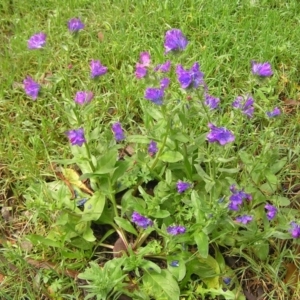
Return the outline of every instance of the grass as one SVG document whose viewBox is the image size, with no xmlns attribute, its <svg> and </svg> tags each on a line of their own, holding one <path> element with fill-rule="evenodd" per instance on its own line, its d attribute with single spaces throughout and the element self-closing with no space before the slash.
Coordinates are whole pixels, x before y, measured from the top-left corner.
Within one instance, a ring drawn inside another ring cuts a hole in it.
<svg viewBox="0 0 300 300">
<path fill-rule="evenodd" d="M 294 190 L 299 183 L 299 114 L 298 110 L 300 65 L 299 55 L 300 15 L 300 2 L 296 0 L 226 1 L 221 5 L 217 0 L 153 1 L 147 0 L 89 1 L 85 0 L 67 1 L 50 0 L 44 1 L 25 1 L 5 0 L 0 5 L 0 102 L 1 131 L 0 158 L 0 205 L 9 210 L 11 219 L 0 223 L 1 234 L 0 239 L 0 274 L 5 274 L 5 279 L 0 280 L 0 299 L 82 299 L 83 293 L 74 279 L 66 274 L 67 270 L 82 271 L 93 257 L 94 252 L 58 252 L 42 246 L 35 246 L 30 250 L 22 246 L 27 233 L 46 235 L 55 219 L 48 211 L 51 207 L 50 197 L 45 199 L 42 186 L 39 203 L 28 202 L 28 188 L 39 183 L 52 180 L 56 177 L 54 161 L 70 158 L 70 151 L 64 132 L 77 123 L 69 115 L 75 92 L 80 89 L 93 90 L 96 96 L 90 107 L 84 108 L 84 121 L 92 120 L 89 124 L 95 138 L 115 121 L 122 120 L 127 132 L 135 135 L 144 130 L 141 121 L 144 117 L 139 105 L 142 99 L 141 84 L 136 84 L 134 70 L 140 51 L 150 51 L 154 64 L 165 62 L 162 52 L 163 36 L 169 28 L 180 28 L 187 36 L 190 43 L 182 56 L 174 58 L 179 63 L 185 61 L 191 66 L 195 60 L 199 62 L 212 95 L 220 97 L 222 111 L 228 112 L 229 105 L 238 94 L 253 93 L 258 117 L 255 122 L 239 129 L 249 135 L 248 145 L 242 145 L 248 154 L 258 153 L 268 142 L 275 153 L 270 157 L 270 152 L 260 153 L 257 165 L 287 157 L 287 165 L 279 175 L 282 184 L 290 195 L 294 207 L 299 208 Z M 274 261 L 261 270 L 258 262 L 249 267 L 253 276 L 258 280 L 277 286 L 277 290 L 269 291 L 271 299 L 286 299 L 289 288 L 275 275 L 287 259 L 280 254 L 280 245 L 275 245 Z M 267 87 L 248 80 L 251 60 L 270 61 L 275 72 Z M 36 102 L 31 101 L 23 92 L 22 81 L 28 74 L 44 85 L 42 93 Z M 89 75 L 88 62 L 92 59 L 100 59 L 103 64 L 109 67 L 109 75 L 95 82 L 86 80 Z M 32 34 L 43 31 L 47 34 L 47 47 L 41 51 L 28 51 L 26 42 Z M 274 127 L 267 127 L 263 118 L 265 113 L 261 107 L 267 107 L 271 110 L 275 106 L 281 107 L 284 113 L 281 122 L 274 121 Z M 73 36 L 68 32 L 66 24 L 69 19 L 76 16 L 80 17 L 86 27 L 80 34 Z M 32 260 L 50 262 L 55 265 L 33 265 Z M 298 253 L 289 252 L 288 260 L 295 261 Z M 192 117 L 197 132 L 197 117 Z M 259 129 L 266 127 L 264 132 Z M 107 137 L 102 137 L 104 143 Z"/>
</svg>

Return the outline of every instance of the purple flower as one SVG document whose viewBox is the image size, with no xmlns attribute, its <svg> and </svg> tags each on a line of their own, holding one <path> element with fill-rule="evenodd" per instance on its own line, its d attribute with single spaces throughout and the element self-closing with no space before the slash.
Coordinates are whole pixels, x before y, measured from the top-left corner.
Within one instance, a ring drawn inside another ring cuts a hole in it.
<svg viewBox="0 0 300 300">
<path fill-rule="evenodd" d="M 145 99 L 149 100 L 156 104 L 157 105 L 161 105 L 163 104 L 164 90 L 165 89 L 159 88 L 147 88 L 144 95 Z"/>
<path fill-rule="evenodd" d="M 205 101 L 204 103 L 212 109 L 216 109 L 218 107 L 220 100 L 219 98 L 216 98 L 208 94 L 205 94 Z"/>
<path fill-rule="evenodd" d="M 92 92 L 88 91 L 81 91 L 77 92 L 74 101 L 81 105 L 82 105 L 89 102 L 93 99 L 94 95 Z"/>
<path fill-rule="evenodd" d="M 140 61 L 141 65 L 143 65 L 145 67 L 149 67 L 151 62 L 151 58 L 149 52 L 141 52 L 140 55 Z"/>
<path fill-rule="evenodd" d="M 239 209 L 243 202 L 243 200 L 247 200 L 251 201 L 252 200 L 252 196 L 249 194 L 244 192 L 244 190 L 237 190 L 235 187 L 235 185 L 231 185 L 230 188 L 230 192 L 231 190 L 232 194 L 229 198 L 230 202 L 228 208 L 235 211 L 239 210 Z"/>
<path fill-rule="evenodd" d="M 84 132 L 83 128 L 80 128 L 76 130 L 71 130 L 66 132 L 67 137 L 68 135 L 69 140 L 72 145 L 77 145 L 81 147 L 83 143 L 87 142 L 86 141 L 84 136 Z"/>
<path fill-rule="evenodd" d="M 163 78 L 162 80 L 161 78 L 160 85 L 161 89 L 165 89 L 169 86 L 170 82 L 170 79 L 168 78 Z"/>
<path fill-rule="evenodd" d="M 203 80 L 204 74 L 200 71 L 199 66 L 200 65 L 196 62 L 189 70 L 185 70 L 181 65 L 177 65 L 176 70 L 177 77 L 180 84 L 183 89 L 185 89 L 191 87 L 197 88 L 198 86 L 204 82 Z"/>
<path fill-rule="evenodd" d="M 170 29 L 172 30 L 168 30 L 165 35 L 165 39 L 164 46 L 166 50 L 165 49 L 165 54 L 171 51 L 182 50 L 184 50 L 186 47 L 188 43 L 187 39 L 186 38 L 181 31 L 182 30 L 176 29 Z"/>
<path fill-rule="evenodd" d="M 141 52 L 140 54 L 140 58 L 139 63 L 136 64 L 136 68 L 135 73 L 136 78 L 140 79 L 146 76 L 147 74 L 147 69 L 150 65 L 151 60 L 149 52 Z"/>
<path fill-rule="evenodd" d="M 281 114 L 281 112 L 279 108 L 277 107 L 276 107 L 273 109 L 274 110 L 266 113 L 269 118 L 277 116 Z"/>
<path fill-rule="evenodd" d="M 36 82 L 29 76 L 27 76 L 25 80 L 24 78 L 23 84 L 24 84 L 25 93 L 34 100 L 36 100 L 39 93 L 40 87 L 40 85 Z"/>
<path fill-rule="evenodd" d="M 141 215 L 137 212 L 133 212 L 132 217 L 132 223 L 133 221 L 136 225 L 145 229 L 150 226 L 154 225 L 153 224 L 152 220 L 148 219 L 148 218 Z"/>
<path fill-rule="evenodd" d="M 170 262 L 172 263 L 168 264 L 173 267 L 179 267 L 179 260 L 174 260 Z"/>
<path fill-rule="evenodd" d="M 154 69 L 155 72 L 158 71 L 165 73 L 170 71 L 171 65 L 171 61 L 167 61 L 163 64 L 158 64 Z"/>
<path fill-rule="evenodd" d="M 174 225 L 175 226 L 171 226 L 167 227 L 167 232 L 172 235 L 176 235 L 185 233 L 186 232 L 186 228 L 184 226 L 180 226 Z"/>
<path fill-rule="evenodd" d="M 253 107 L 254 102 L 253 98 L 251 96 L 247 96 L 247 99 L 246 97 L 238 96 L 234 101 L 232 104 L 233 107 L 241 110 L 243 114 L 250 118 L 253 117 L 254 109 L 254 105 Z"/>
<path fill-rule="evenodd" d="M 265 208 L 267 211 L 267 216 L 268 220 L 270 220 L 274 219 L 277 213 L 277 208 L 274 206 L 270 204 L 266 204 L 265 207 Z"/>
<path fill-rule="evenodd" d="M 190 183 L 181 181 L 182 180 L 179 180 L 176 185 L 177 185 L 177 187 L 178 193 L 182 193 L 188 189 L 191 185 Z"/>
<path fill-rule="evenodd" d="M 270 63 L 267 62 L 263 63 L 258 63 L 255 61 L 251 61 L 252 67 L 252 72 L 255 76 L 256 75 L 263 77 L 267 77 L 273 75 L 273 71 L 272 71 Z"/>
<path fill-rule="evenodd" d="M 76 32 L 84 28 L 85 26 L 81 21 L 79 18 L 73 18 L 68 21 L 68 29 L 72 32 Z"/>
<path fill-rule="evenodd" d="M 147 74 L 147 68 L 142 65 L 138 63 L 137 62 L 136 67 L 135 74 L 136 78 L 140 79 L 146 76 Z"/>
<path fill-rule="evenodd" d="M 39 49 L 45 46 L 46 40 L 46 34 L 42 32 L 40 32 L 30 37 L 30 39 L 28 41 L 28 48 L 31 49 Z"/>
<path fill-rule="evenodd" d="M 210 131 L 207 136 L 208 142 L 212 143 L 213 142 L 217 142 L 221 145 L 225 145 L 226 144 L 234 141 L 235 139 L 235 137 L 232 132 L 227 129 L 223 127 L 217 127 L 214 125 L 210 123 L 209 122 L 208 126 L 210 129 Z"/>
<path fill-rule="evenodd" d="M 237 216 L 236 221 L 243 224 L 247 224 L 254 219 L 253 218 L 253 217 L 249 215 L 243 215 L 238 217 Z"/>
<path fill-rule="evenodd" d="M 227 277 L 225 277 L 224 276 L 223 281 L 226 285 L 229 285 L 231 281 L 231 278 Z"/>
<path fill-rule="evenodd" d="M 297 223 L 296 225 L 296 222 L 292 222 L 290 223 L 291 227 L 290 232 L 293 238 L 299 238 L 300 236 L 300 227 Z"/>
<path fill-rule="evenodd" d="M 124 140 L 125 138 L 123 130 L 120 123 L 118 122 L 117 122 L 112 125 L 112 130 L 114 134 L 115 138 L 117 142 L 120 141 Z"/>
<path fill-rule="evenodd" d="M 91 73 L 91 77 L 94 78 L 100 76 L 101 76 L 107 73 L 107 67 L 103 66 L 99 60 L 92 60 L 90 64 Z"/>
<path fill-rule="evenodd" d="M 157 144 L 155 141 L 151 140 L 151 141 L 148 147 L 148 152 L 150 156 L 154 156 L 157 152 L 158 151 Z"/>
</svg>

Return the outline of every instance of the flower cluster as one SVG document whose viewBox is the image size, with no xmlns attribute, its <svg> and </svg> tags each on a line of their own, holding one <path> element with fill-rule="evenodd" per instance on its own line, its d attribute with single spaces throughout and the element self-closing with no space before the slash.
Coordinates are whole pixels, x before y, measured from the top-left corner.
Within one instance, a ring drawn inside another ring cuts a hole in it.
<svg viewBox="0 0 300 300">
<path fill-rule="evenodd" d="M 91 74 L 91 78 L 95 78 L 103 75 L 107 73 L 107 67 L 103 66 L 99 60 L 92 60 L 90 63 Z"/>
<path fill-rule="evenodd" d="M 293 221 L 293 222 L 290 223 L 291 227 L 290 232 L 293 238 L 299 238 L 300 236 L 300 227 L 297 223 Z"/>
<path fill-rule="evenodd" d="M 27 78 L 23 81 L 25 92 L 26 94 L 34 100 L 36 100 L 40 90 L 40 85 L 36 82 L 29 76 L 27 76 Z"/>
<path fill-rule="evenodd" d="M 31 49 L 39 49 L 44 47 L 46 43 L 46 34 L 42 32 L 40 32 L 30 37 L 30 39 L 28 41 L 28 48 Z"/>
<path fill-rule="evenodd" d="M 253 107 L 254 101 L 252 97 L 248 95 L 247 97 L 238 96 L 234 101 L 232 104 L 233 107 L 241 110 L 241 112 L 250 118 L 253 117 L 254 109 L 254 105 Z"/>
<path fill-rule="evenodd" d="M 135 74 L 136 78 L 140 79 L 146 76 L 147 74 L 147 69 L 150 65 L 151 60 L 149 52 L 144 52 L 140 53 L 140 60 L 136 65 L 136 69 Z"/>
<path fill-rule="evenodd" d="M 69 139 L 70 143 L 73 145 L 77 145 L 81 147 L 83 144 L 84 143 L 86 142 L 84 134 L 84 129 L 82 128 L 78 128 L 80 129 L 71 130 L 67 131 L 66 134 Z"/>
<path fill-rule="evenodd" d="M 155 72 L 159 71 L 163 73 L 166 73 L 170 71 L 171 65 L 171 61 L 170 60 L 166 61 L 166 62 L 162 64 L 158 64 L 154 69 Z"/>
<path fill-rule="evenodd" d="M 171 29 L 166 32 L 164 46 L 166 50 L 165 49 L 165 54 L 170 52 L 171 51 L 184 50 L 188 44 L 188 42 L 186 38 L 181 31 L 182 30 L 176 29 Z"/>
<path fill-rule="evenodd" d="M 132 217 L 132 222 L 136 224 L 136 225 L 145 229 L 148 227 L 153 225 L 153 221 L 148 218 L 144 216 L 143 216 L 137 212 L 133 212 Z"/>
<path fill-rule="evenodd" d="M 240 216 L 236 218 L 236 222 L 241 223 L 246 225 L 247 224 L 253 220 L 253 217 L 249 215 L 244 215 Z"/>
<path fill-rule="evenodd" d="M 230 203 L 229 204 L 228 208 L 231 210 L 238 211 L 243 202 L 243 200 L 248 200 L 248 201 L 252 200 L 252 196 L 249 194 L 244 192 L 244 190 L 237 190 L 234 184 L 230 186 L 231 195 L 229 198 Z"/>
<path fill-rule="evenodd" d="M 157 105 L 161 105 L 163 104 L 164 90 L 163 88 L 147 88 L 144 95 L 145 99 L 149 100 L 155 104 Z"/>
<path fill-rule="evenodd" d="M 222 146 L 235 140 L 235 137 L 232 132 L 227 129 L 223 127 L 217 127 L 214 125 L 210 123 L 208 125 L 209 129 L 210 127 L 210 132 L 208 133 L 207 138 L 208 142 L 213 143 L 213 142 L 217 142 Z"/>
<path fill-rule="evenodd" d="M 177 183 L 177 189 L 178 193 L 182 193 L 188 189 L 191 185 L 190 183 L 181 181 L 180 179 Z"/>
<path fill-rule="evenodd" d="M 270 118 L 280 115 L 281 113 L 280 109 L 277 107 L 276 107 L 273 109 L 274 110 L 266 113 L 269 118 Z"/>
<path fill-rule="evenodd" d="M 156 142 L 152 140 L 149 145 L 148 148 L 148 152 L 150 156 L 154 156 L 157 152 L 158 151 L 157 144 Z"/>
<path fill-rule="evenodd" d="M 273 72 L 270 63 L 267 62 L 263 63 L 259 63 L 255 61 L 253 61 L 251 62 L 252 66 L 252 72 L 255 76 L 256 75 L 263 77 L 268 77 L 273 75 Z"/>
<path fill-rule="evenodd" d="M 85 26 L 84 25 L 79 18 L 73 18 L 68 21 L 68 29 L 72 32 L 77 32 L 82 29 L 84 29 Z"/>
<path fill-rule="evenodd" d="M 191 87 L 196 88 L 201 84 L 205 83 L 204 82 L 203 77 L 204 79 L 204 75 L 200 70 L 199 64 L 196 61 L 190 69 L 185 70 L 182 66 L 183 65 L 177 65 L 176 70 L 177 77 L 180 84 L 183 89 L 186 89 Z"/>
<path fill-rule="evenodd" d="M 76 93 L 74 100 L 75 102 L 81 105 L 85 105 L 83 104 L 88 103 L 94 98 L 94 94 L 92 92 L 86 91 L 80 91 Z"/>
<path fill-rule="evenodd" d="M 205 96 L 205 102 L 204 102 L 206 106 L 211 107 L 209 108 L 214 109 L 218 108 L 220 101 L 220 99 L 212 96 L 213 95 L 210 95 L 206 93 Z"/>
<path fill-rule="evenodd" d="M 274 206 L 270 204 L 266 204 L 265 207 L 266 211 L 267 209 L 267 215 L 266 213 L 268 220 L 270 220 L 274 219 L 277 213 L 277 208 Z"/>
<path fill-rule="evenodd" d="M 112 130 L 114 134 L 116 141 L 121 141 L 125 139 L 125 137 L 121 124 L 118 122 L 117 122 L 112 125 Z"/>
<path fill-rule="evenodd" d="M 172 226 L 168 226 L 167 228 L 167 232 L 172 235 L 175 235 L 182 234 L 186 232 L 186 228 L 183 226 L 178 225 L 174 225 Z"/>
</svg>

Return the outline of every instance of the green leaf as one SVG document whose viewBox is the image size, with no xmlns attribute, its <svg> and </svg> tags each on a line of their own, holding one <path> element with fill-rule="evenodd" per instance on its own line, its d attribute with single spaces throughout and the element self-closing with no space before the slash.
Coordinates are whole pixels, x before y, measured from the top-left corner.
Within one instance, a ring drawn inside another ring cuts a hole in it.
<svg viewBox="0 0 300 300">
<path fill-rule="evenodd" d="M 291 234 L 287 233 L 279 232 L 280 231 L 276 231 L 272 233 L 272 236 L 276 238 L 285 240 L 286 239 L 291 239 Z"/>
<path fill-rule="evenodd" d="M 223 168 L 218 168 L 218 171 L 222 173 L 227 173 L 232 174 L 237 173 L 241 170 L 238 168 L 229 168 L 231 169 Z"/>
<path fill-rule="evenodd" d="M 184 259 L 176 256 L 167 257 L 168 269 L 173 276 L 178 280 L 176 281 L 180 281 L 185 277 L 186 273 L 186 267 Z M 174 265 L 174 262 L 178 263 Z M 172 264 L 173 262 L 173 266 Z"/>
<path fill-rule="evenodd" d="M 129 167 L 130 163 L 129 161 L 118 161 L 115 166 L 116 167 L 112 177 L 111 178 L 111 183 L 113 184 L 119 180 L 124 174 Z"/>
<path fill-rule="evenodd" d="M 165 218 L 171 215 L 170 214 L 167 210 L 160 210 L 156 212 L 153 214 L 151 214 L 152 217 L 157 218 Z"/>
<path fill-rule="evenodd" d="M 173 163 L 183 160 L 183 156 L 180 152 L 167 150 L 159 157 L 160 160 L 164 162 Z"/>
<path fill-rule="evenodd" d="M 161 273 L 161 269 L 158 265 L 153 262 L 149 260 L 145 260 L 144 258 L 142 265 L 141 263 L 141 268 L 143 268 L 145 270 L 153 269 L 153 271 L 157 273 Z"/>
<path fill-rule="evenodd" d="M 287 159 L 286 157 L 282 159 L 273 164 L 270 168 L 270 171 L 274 174 L 278 173 L 286 164 L 287 163 Z"/>
<path fill-rule="evenodd" d="M 32 244 L 36 245 L 41 244 L 45 246 L 55 247 L 57 248 L 61 248 L 63 247 L 61 243 L 50 239 L 45 238 L 41 236 L 33 234 L 29 235 L 27 237 L 32 243 Z"/>
<path fill-rule="evenodd" d="M 199 254 L 204 258 L 207 258 L 208 256 L 209 244 L 209 240 L 207 235 L 203 232 L 196 232 L 194 236 L 195 242 L 196 242 Z"/>
<path fill-rule="evenodd" d="M 198 275 L 209 288 L 219 288 L 220 285 L 219 280 L 220 269 L 218 264 L 217 261 L 211 256 L 209 254 L 207 258 L 203 258 L 199 256 L 197 256 L 192 260 L 187 263 L 186 262 L 187 273 L 183 281 L 182 282 L 182 286 L 187 283 L 190 279 L 191 275 L 194 274 Z"/>
<path fill-rule="evenodd" d="M 118 154 L 118 150 L 115 148 L 110 148 L 112 149 L 108 149 L 106 153 L 100 157 L 97 162 L 97 168 L 95 172 L 97 174 L 106 174 L 110 173 L 116 169 L 114 168 L 117 161 Z"/>
<path fill-rule="evenodd" d="M 255 255 L 261 260 L 266 260 L 269 254 L 269 243 L 266 241 L 258 241 L 256 242 L 255 242 L 252 248 Z"/>
<path fill-rule="evenodd" d="M 271 199 L 274 199 L 276 202 L 277 200 L 278 205 L 281 206 L 289 206 L 290 204 L 290 199 L 289 199 L 286 197 L 280 196 L 276 196 Z"/>
<path fill-rule="evenodd" d="M 81 221 L 94 221 L 98 220 L 101 216 L 105 205 L 105 201 L 106 201 L 105 197 L 100 191 L 96 191 L 92 197 L 90 199 L 85 205 L 84 210 Z"/>
<path fill-rule="evenodd" d="M 129 232 L 137 236 L 138 234 L 137 232 L 131 223 L 127 220 L 123 218 L 119 217 L 115 217 L 114 219 L 117 225 L 128 232 Z"/>
<path fill-rule="evenodd" d="M 141 135 L 131 135 L 127 137 L 126 136 L 126 140 L 128 143 L 145 144 L 149 144 L 150 142 L 149 138 L 147 136 Z"/>
<path fill-rule="evenodd" d="M 148 114 L 154 119 L 158 121 L 159 120 L 163 118 L 163 116 L 160 110 L 157 109 L 153 107 L 149 107 L 148 105 L 147 110 L 147 114 Z"/>
<path fill-rule="evenodd" d="M 93 230 L 89 227 L 87 227 L 85 231 L 84 231 L 82 236 L 84 240 L 89 241 L 87 242 L 92 242 L 96 240 L 95 235 L 94 237 Z"/>
<path fill-rule="evenodd" d="M 184 143 L 190 142 L 188 141 L 190 140 L 188 135 L 180 132 L 178 132 L 176 133 L 171 135 L 171 137 L 174 141 L 174 139 Z"/>
<path fill-rule="evenodd" d="M 252 158 L 247 152 L 243 151 L 239 151 L 238 153 L 242 161 L 245 165 L 251 165 L 252 163 Z"/>
<path fill-rule="evenodd" d="M 194 164 L 194 166 L 197 172 L 201 179 L 205 181 L 206 182 L 211 182 L 212 180 L 209 176 L 203 169 L 200 165 L 201 164 Z"/>
<path fill-rule="evenodd" d="M 152 271 L 144 270 L 146 271 L 143 277 L 143 282 L 145 286 L 149 286 L 151 287 L 156 299 L 165 300 L 179 300 L 180 294 L 180 290 L 178 285 L 177 282 L 169 271 L 164 269 L 165 270 L 161 270 L 161 273 L 157 273 Z"/>
</svg>

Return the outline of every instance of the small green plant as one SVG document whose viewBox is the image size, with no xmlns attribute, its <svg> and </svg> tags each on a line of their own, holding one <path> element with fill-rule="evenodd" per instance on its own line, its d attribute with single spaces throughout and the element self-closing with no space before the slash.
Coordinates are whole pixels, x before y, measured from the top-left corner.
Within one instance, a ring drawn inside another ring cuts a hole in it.
<svg viewBox="0 0 300 300">
<path fill-rule="evenodd" d="M 298 149 L 291 146 L 283 136 L 285 120 L 278 97 L 286 86 L 280 86 L 285 68 L 279 64 L 272 51 L 267 49 L 259 55 L 273 63 L 253 61 L 243 57 L 243 67 L 233 67 L 237 60 L 232 53 L 224 55 L 222 45 L 233 43 L 236 37 L 213 33 L 218 43 L 211 42 L 208 53 L 201 40 L 207 35 L 210 17 L 204 23 L 201 37 L 189 33 L 199 26 L 195 13 L 201 1 L 190 1 L 190 8 L 177 3 L 173 8 L 183 19 L 175 22 L 171 13 L 166 14 L 169 2 L 151 6 L 162 19 L 166 28 L 165 51 L 157 44 L 149 43 L 149 51 L 142 52 L 134 70 L 135 53 L 143 49 L 144 45 L 135 44 L 130 51 L 122 52 L 133 40 L 132 36 L 118 41 L 123 47 L 118 56 L 112 51 L 108 58 L 103 55 L 115 41 L 114 32 L 131 33 L 126 17 L 118 22 L 103 22 L 101 30 L 111 31 L 109 47 L 103 46 L 103 35 L 100 31 L 96 42 L 93 25 L 84 24 L 81 18 L 71 18 L 68 23 L 69 32 L 62 33 L 59 50 L 55 48 L 59 38 L 40 30 L 28 40 L 28 65 L 24 64 L 22 78 L 25 91 L 15 91 L 30 108 L 31 116 L 21 121 L 25 143 L 19 152 L 24 169 L 14 166 L 16 174 L 26 183 L 23 173 L 35 180 L 24 194 L 26 208 L 32 228 L 26 224 L 27 237 L 34 246 L 34 254 L 59 262 L 61 268 L 68 268 L 80 272 L 77 282 L 86 298 L 117 299 L 125 295 L 134 299 L 246 299 L 243 290 L 243 276 L 263 277 L 274 276 L 274 285 L 287 289 L 283 281 L 285 274 L 283 261 L 287 258 L 297 263 L 290 249 L 291 244 L 297 247 L 300 227 L 297 223 L 298 211 L 293 207 L 282 183 L 293 171 L 291 166 L 297 159 Z M 245 23 L 256 10 L 253 0 L 248 17 L 241 11 L 249 5 L 224 5 L 222 15 L 228 22 L 226 29 L 230 32 L 231 16 L 238 14 Z M 49 272 L 43 272 L 40 281 L 55 295 L 63 294 L 65 281 Z M 46 156 L 45 180 L 36 179 L 37 170 L 28 171 L 33 151 L 37 162 Z M 120 11 L 130 17 L 132 11 L 144 10 L 147 0 L 135 5 L 125 1 Z M 66 28 L 66 19 L 56 10 L 49 21 L 49 29 L 54 20 L 60 20 Z M 40 125 L 45 141 L 37 135 L 36 123 Z M 277 52 L 290 48 L 286 40 Z M 48 142 L 56 139 L 63 140 L 64 145 Z M 24 110 L 10 113 L 22 117 Z M 169 23 L 183 29 L 170 29 Z M 229 258 L 237 261 L 235 265 L 228 263 Z M 55 56 L 57 65 L 48 60 Z M 65 144 L 67 138 L 71 146 L 69 150 Z M 201 11 L 209 9 L 201 3 Z M 217 75 L 223 71 L 231 76 Z M 273 296 L 279 298 L 276 291 L 272 291 Z"/>
<path fill-rule="evenodd" d="M 221 296 L 227 299 L 245 299 L 237 282 L 224 292 L 223 278 L 234 278 L 233 272 L 225 265 L 220 246 L 233 254 L 238 252 L 250 262 L 249 251 L 263 262 L 269 257 L 269 238 L 292 239 L 286 224 L 288 219 L 293 220 L 295 215 L 286 216 L 280 213 L 278 208 L 289 204 L 289 200 L 277 194 L 280 181 L 276 174 L 286 165 L 286 160 L 277 148 L 272 147 L 272 132 L 268 126 L 280 113 L 279 107 L 266 113 L 264 107 L 256 107 L 252 95 L 238 96 L 232 104 L 233 110 L 220 106 L 220 100 L 210 94 L 205 79 L 197 62 L 188 69 L 178 62 L 183 61 L 179 53 L 187 47 L 188 41 L 179 29 L 167 30 L 165 38 L 165 53 L 177 51 L 177 56 L 153 68 L 149 52 L 142 52 L 136 67 L 136 78 L 146 80 L 148 86 L 137 102 L 140 106 L 142 122 L 139 129 L 130 129 L 131 134 L 126 133 L 119 121 L 113 123 L 110 129 L 101 131 L 88 116 L 93 107 L 93 93 L 89 91 L 76 92 L 75 101 L 63 102 L 72 129 L 65 132 L 71 144 L 72 159 L 55 160 L 61 178 L 47 184 L 48 208 L 56 212 L 54 225 L 46 237 L 31 236 L 31 241 L 59 248 L 77 247 L 91 251 L 96 245 L 109 248 L 123 257 L 112 258 L 101 267 L 94 262 L 78 277 L 87 281 L 88 299 L 95 296 L 99 299 L 117 298 L 123 293 L 142 299 L 156 295 L 157 299 L 177 299 L 191 288 L 192 277 L 196 276 L 200 283 L 194 287 L 194 294 Z M 252 73 L 261 78 L 273 76 L 271 64 L 252 62 Z M 269 136 L 269 142 L 257 138 L 250 128 L 258 117 L 265 119 L 265 137 Z M 107 68 L 96 59 L 90 62 L 91 78 L 97 80 L 106 74 Z M 27 77 L 25 84 L 25 92 L 35 100 L 38 95 L 40 86 Z M 257 84 L 253 79 L 254 93 L 261 93 L 261 86 L 268 83 L 268 79 L 260 79 Z M 126 292 L 125 279 L 137 281 L 136 288 Z M 95 234 L 93 226 L 109 228 L 99 239 Z M 30 39 L 44 47 L 45 36 L 40 34 Z M 294 238 L 299 237 L 299 225 L 292 223 L 291 233 Z M 108 245 L 106 240 L 116 233 L 119 237 L 113 245 Z M 27 204 L 39 205 L 36 197 L 27 198 Z M 250 156 L 245 150 L 250 144 L 257 156 Z M 38 184 L 33 189 L 45 195 L 45 188 Z M 133 272 L 135 279 L 129 278 L 129 272 Z M 257 117 L 253 110 L 258 110 Z M 170 68 L 176 64 L 175 70 Z M 176 75 L 179 85 L 174 79 Z"/>
</svg>

